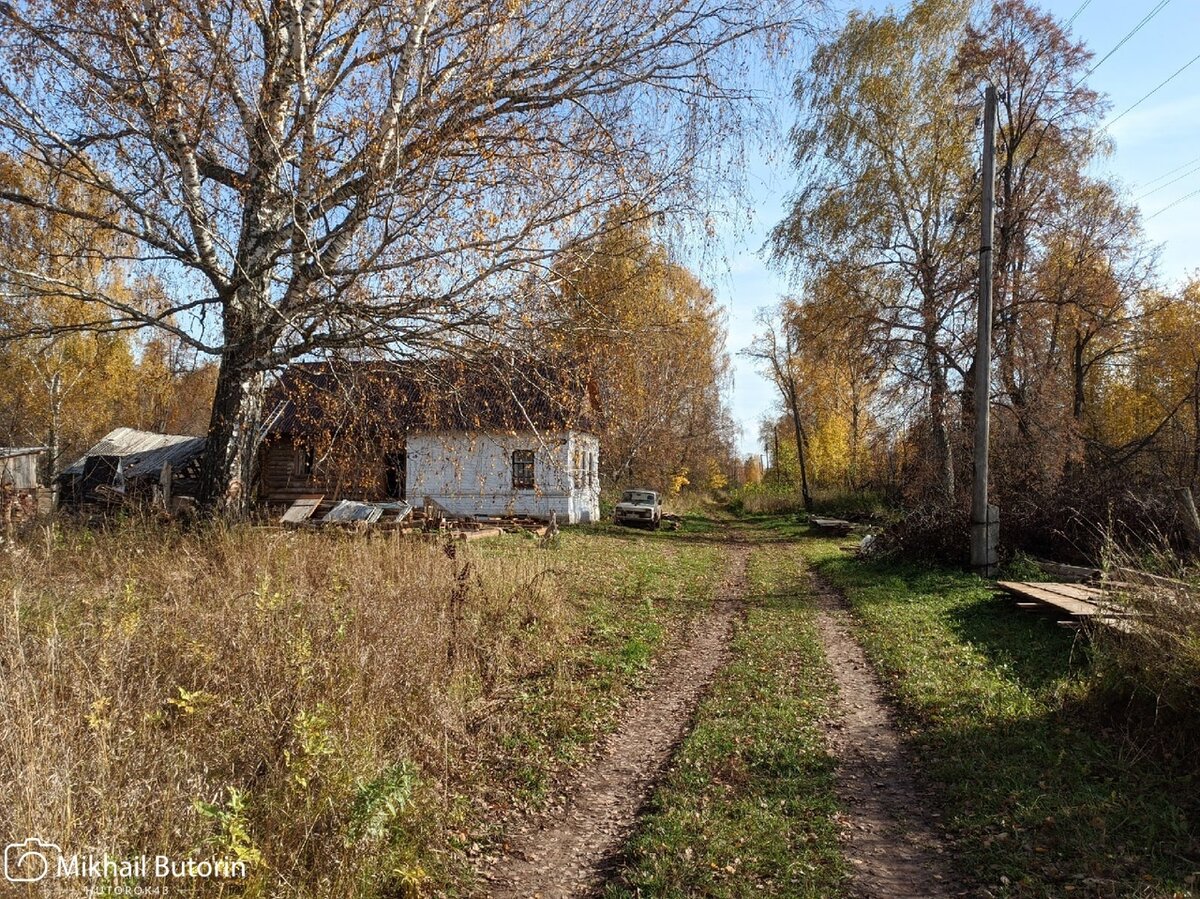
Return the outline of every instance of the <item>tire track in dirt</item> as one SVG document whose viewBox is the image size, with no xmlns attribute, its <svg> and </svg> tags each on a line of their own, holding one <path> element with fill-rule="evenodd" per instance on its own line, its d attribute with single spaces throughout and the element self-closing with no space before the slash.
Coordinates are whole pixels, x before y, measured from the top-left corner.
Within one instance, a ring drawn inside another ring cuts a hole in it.
<svg viewBox="0 0 1200 899">
<path fill-rule="evenodd" d="M 569 798 L 563 810 L 530 825 L 527 829 L 511 837 L 508 854 L 484 875 L 490 882 L 488 894 L 499 899 L 586 897 L 602 886 L 607 870 L 638 822 L 639 813 L 675 749 L 691 725 L 696 707 L 716 673 L 728 661 L 733 628 L 746 591 L 746 570 L 750 546 L 733 538 L 714 608 L 698 618 L 686 640 L 666 660 L 649 688 L 634 701 L 596 759 L 575 775 L 565 788 Z"/>
<path fill-rule="evenodd" d="M 911 764 L 893 722 L 885 694 L 851 630 L 844 597 L 813 573 L 812 586 L 817 609 L 817 627 L 838 688 L 838 717 L 828 723 L 830 747 L 838 760 L 837 793 L 844 812 L 842 836 L 843 849 L 851 867 L 853 894 L 867 899 L 931 899 L 958 895 L 950 878 L 944 844 L 927 811 L 926 800 L 913 775 Z"/>
</svg>

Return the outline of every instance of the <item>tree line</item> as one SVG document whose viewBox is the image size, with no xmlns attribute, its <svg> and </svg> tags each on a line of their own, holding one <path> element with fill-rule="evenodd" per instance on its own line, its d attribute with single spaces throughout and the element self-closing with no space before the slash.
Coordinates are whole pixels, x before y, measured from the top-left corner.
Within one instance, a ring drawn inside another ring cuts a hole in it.
<svg viewBox="0 0 1200 899">
<path fill-rule="evenodd" d="M 1172 529 L 1171 490 L 1197 486 L 1200 478 L 1200 282 L 1165 287 L 1138 208 L 1123 185 L 1097 174 L 1096 162 L 1112 149 L 1105 125 L 1109 101 L 1087 85 L 1094 54 L 1052 16 L 1024 0 L 1000 0 L 981 12 L 962 0 L 917 0 L 907 10 L 851 14 L 844 27 L 821 43 L 794 83 L 800 117 L 790 136 L 798 185 L 770 241 L 774 260 L 794 276 L 800 292 L 769 311 L 753 350 L 780 389 L 788 449 L 780 458 L 802 483 L 888 490 L 911 506 L 939 511 L 957 526 L 965 513 L 970 474 L 980 199 L 980 116 L 982 85 L 998 88 L 992 404 L 993 496 L 1002 509 L 1006 531 L 1033 545 L 1075 549 L 1095 543 L 1095 523 L 1112 517 L 1134 529 Z M 779 427 L 766 423 L 768 441 Z"/>
</svg>

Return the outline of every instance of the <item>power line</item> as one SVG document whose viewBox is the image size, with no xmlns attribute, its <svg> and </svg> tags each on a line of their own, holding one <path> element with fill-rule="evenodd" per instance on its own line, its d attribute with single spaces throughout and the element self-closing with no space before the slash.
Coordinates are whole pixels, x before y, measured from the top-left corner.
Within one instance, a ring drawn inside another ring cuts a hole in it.
<svg viewBox="0 0 1200 899">
<path fill-rule="evenodd" d="M 1081 13 L 1085 11 L 1092 1 L 1093 0 L 1084 0 L 1084 1 L 1069 18 L 1066 23 L 1068 28 L 1078 18 Z"/>
<path fill-rule="evenodd" d="M 1143 183 L 1137 186 L 1144 188 L 1156 184 L 1171 175 L 1195 163 L 1200 162 L 1200 156 L 1197 156 L 1185 162 L 1149 181 Z"/>
<path fill-rule="evenodd" d="M 1200 171 L 1200 165 L 1157 187 L 1144 193 L 1138 197 L 1139 201 L 1172 185 Z"/>
<path fill-rule="evenodd" d="M 1200 189 L 1195 190 L 1182 196 L 1143 220 L 1145 223 L 1155 218 L 1187 200 L 1200 194 Z"/>
<path fill-rule="evenodd" d="M 1193 64 L 1200 60 L 1200 54 L 1198 54 L 1178 69 L 1162 82 L 1105 125 L 1103 130 L 1108 130 L 1118 121 L 1156 93 Z"/>
<path fill-rule="evenodd" d="M 1157 5 L 1103 57 L 1088 70 L 1080 81 L 1084 80 L 1092 74 L 1127 42 L 1135 35 L 1164 8 L 1169 4 L 1172 0 L 1161 0 Z"/>
</svg>

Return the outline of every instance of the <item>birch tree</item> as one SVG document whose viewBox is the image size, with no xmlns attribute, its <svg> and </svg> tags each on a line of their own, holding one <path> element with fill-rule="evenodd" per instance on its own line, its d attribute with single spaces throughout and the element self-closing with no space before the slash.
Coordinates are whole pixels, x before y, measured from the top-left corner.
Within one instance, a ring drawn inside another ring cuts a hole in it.
<svg viewBox="0 0 1200 899">
<path fill-rule="evenodd" d="M 208 508 L 236 515 L 246 510 L 269 372 L 298 358 L 375 348 L 409 359 L 489 337 L 502 325 L 514 284 L 544 268 L 558 246 L 587 232 L 612 203 L 632 196 L 651 208 L 681 210 L 725 160 L 723 139 L 750 126 L 745 75 L 785 40 L 801 9 L 790 0 L 549 0 L 420 0 L 411 4 L 362 0 L 33 0 L 0 4 L 0 148 L 107 196 L 112 210 L 98 216 L 36 186 L 0 192 L 0 204 L 79 218 L 123 238 L 132 270 L 161 277 L 171 297 L 147 308 L 27 270 L 15 273 L 43 290 L 103 305 L 109 314 L 93 328 L 157 327 L 220 360 L 201 495 Z"/>
<path fill-rule="evenodd" d="M 786 217 L 772 232 L 776 259 L 795 269 L 802 279 L 819 278 L 824 271 L 884 273 L 898 288 L 890 301 L 877 306 L 878 317 L 892 335 L 894 365 L 908 387 L 925 397 L 929 453 L 943 501 L 955 497 L 953 390 L 962 378 L 970 353 L 960 339 L 973 291 L 972 273 L 962 262 L 970 256 L 974 221 L 968 211 L 976 193 L 970 117 L 958 105 L 950 78 L 970 7 L 964 0 L 918 0 L 905 15 L 852 13 L 844 28 L 815 52 L 810 67 L 796 78 L 796 96 L 802 114 L 791 136 L 799 182 Z"/>
<path fill-rule="evenodd" d="M 804 423 L 805 410 L 801 407 L 802 387 L 797 367 L 800 350 L 800 336 L 797 324 L 799 305 L 794 299 L 784 299 L 776 310 L 761 310 L 758 317 L 759 331 L 751 345 L 743 354 L 758 361 L 767 377 L 774 383 L 793 428 L 800 474 L 802 499 L 806 511 L 812 512 L 813 504 L 809 483 L 807 457 L 808 437 Z"/>
</svg>

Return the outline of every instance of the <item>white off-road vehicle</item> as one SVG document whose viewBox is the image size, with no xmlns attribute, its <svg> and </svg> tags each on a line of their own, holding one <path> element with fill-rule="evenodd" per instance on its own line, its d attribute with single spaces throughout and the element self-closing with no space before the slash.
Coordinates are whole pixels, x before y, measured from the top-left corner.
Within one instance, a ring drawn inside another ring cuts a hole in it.
<svg viewBox="0 0 1200 899">
<path fill-rule="evenodd" d="M 632 525 L 658 529 L 661 524 L 663 515 L 660 495 L 655 491 L 640 489 L 625 490 L 614 510 L 614 523 L 621 525 Z"/>
</svg>

